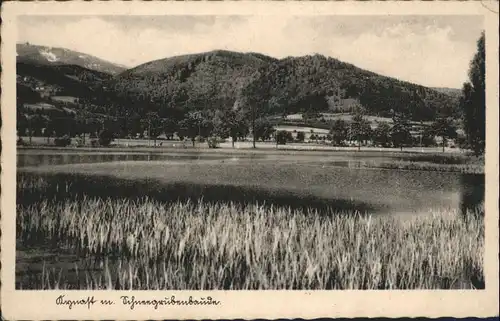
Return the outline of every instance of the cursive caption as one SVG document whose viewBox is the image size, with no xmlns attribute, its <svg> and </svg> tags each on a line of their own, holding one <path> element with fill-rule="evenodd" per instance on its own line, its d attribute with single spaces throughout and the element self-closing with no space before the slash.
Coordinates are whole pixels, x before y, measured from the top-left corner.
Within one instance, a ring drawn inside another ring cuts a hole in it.
<svg viewBox="0 0 500 321">
<path fill-rule="evenodd" d="M 146 299 L 138 298 L 135 296 L 120 296 L 118 300 L 100 299 L 96 299 L 95 296 L 90 296 L 79 298 L 67 298 L 66 295 L 59 295 L 55 301 L 56 305 L 71 309 L 78 307 L 83 307 L 89 309 L 96 305 L 101 306 L 107 306 L 120 305 L 125 306 L 131 310 L 140 306 L 149 307 L 156 310 L 161 307 L 176 306 L 216 306 L 221 305 L 221 302 L 209 296 L 197 298 L 190 296 L 185 299 L 179 299 L 175 296 L 165 297 L 154 299 Z"/>
</svg>

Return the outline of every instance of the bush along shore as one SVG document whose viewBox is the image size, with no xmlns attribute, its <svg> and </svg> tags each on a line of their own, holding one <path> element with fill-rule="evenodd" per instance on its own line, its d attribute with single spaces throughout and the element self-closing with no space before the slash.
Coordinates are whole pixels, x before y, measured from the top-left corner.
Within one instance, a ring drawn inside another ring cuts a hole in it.
<svg viewBox="0 0 500 321">
<path fill-rule="evenodd" d="M 264 206 L 258 203 L 241 204 L 230 202 L 207 203 L 202 200 L 161 202 L 149 198 L 127 199 L 80 196 L 63 200 L 56 200 L 47 195 L 33 202 L 23 204 L 22 197 L 17 206 L 17 239 L 18 259 L 29 257 L 33 251 L 58 251 L 62 261 L 66 254 L 74 258 L 63 265 L 47 255 L 38 273 L 24 271 L 22 262 L 17 261 L 17 288 L 40 289 L 231 289 L 235 290 L 272 289 L 484 289 L 483 259 L 484 241 L 483 205 L 464 216 L 451 209 L 436 209 L 424 215 L 405 217 L 371 215 L 367 213 L 331 210 L 321 215 L 314 209 L 293 209 L 282 206 Z M 54 188 L 43 178 L 21 178 L 18 187 L 18 197 L 25 191 L 38 191 L 41 195 Z"/>
</svg>

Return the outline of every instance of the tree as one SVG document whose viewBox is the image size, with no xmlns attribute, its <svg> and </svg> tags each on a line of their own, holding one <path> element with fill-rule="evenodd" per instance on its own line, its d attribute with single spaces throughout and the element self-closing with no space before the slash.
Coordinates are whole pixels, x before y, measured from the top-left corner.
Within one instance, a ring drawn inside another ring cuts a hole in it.
<svg viewBox="0 0 500 321">
<path fill-rule="evenodd" d="M 98 135 L 98 133 L 101 127 L 101 124 L 98 119 L 94 118 L 88 118 L 87 120 L 86 118 L 84 125 L 86 129 L 86 130 L 91 138 L 93 137 L 97 137 Z"/>
<path fill-rule="evenodd" d="M 156 138 L 160 135 L 162 131 L 161 120 L 157 113 L 155 112 L 148 112 L 145 118 L 141 119 L 141 128 L 145 129 L 147 134 L 148 138 L 149 139 L 153 138 L 154 142 L 155 147 L 156 145 Z"/>
<path fill-rule="evenodd" d="M 231 137 L 232 141 L 232 146 L 234 149 L 235 142 L 239 139 L 244 137 L 248 135 L 248 126 L 244 118 L 243 113 L 230 109 L 231 110 L 219 111 L 214 119 L 214 130 L 216 135 L 223 138 Z"/>
<path fill-rule="evenodd" d="M 114 139 L 114 135 L 112 131 L 108 129 L 104 128 L 106 129 L 101 130 L 99 134 L 99 144 L 102 146 L 109 146 L 113 139 Z"/>
<path fill-rule="evenodd" d="M 128 134 L 135 138 L 138 133 L 141 138 L 143 137 L 144 129 L 143 124 L 144 126 L 144 122 L 141 121 L 141 117 L 138 113 L 134 113 L 129 117 L 127 119 L 127 124 Z"/>
<path fill-rule="evenodd" d="M 358 143 L 358 150 L 360 150 L 361 144 L 361 142 L 366 140 L 370 137 L 371 133 L 371 129 L 370 125 L 368 121 L 364 116 L 363 113 L 360 112 L 355 114 L 352 120 L 351 129 L 351 137 L 355 137 Z"/>
<path fill-rule="evenodd" d="M 76 129 L 77 135 L 81 137 L 81 144 L 85 145 L 85 136 L 87 133 L 91 133 L 91 128 L 89 125 L 90 122 L 88 118 L 88 116 L 85 112 L 85 114 L 79 114 L 75 117 L 76 125 Z M 45 136 L 49 137 L 51 135 L 49 134 Z"/>
<path fill-rule="evenodd" d="M 178 133 L 179 137 L 187 137 L 191 139 L 193 147 L 195 146 L 195 141 L 197 136 L 201 134 L 201 127 L 203 122 L 203 118 L 201 112 L 189 112 L 183 120 L 179 122 L 179 128 Z"/>
<path fill-rule="evenodd" d="M 178 124 L 174 119 L 170 118 L 164 118 L 162 123 L 163 131 L 168 139 L 172 139 L 174 134 L 178 129 Z"/>
<path fill-rule="evenodd" d="M 462 91 L 462 96 L 460 100 L 460 107 L 462 114 L 464 125 L 464 130 L 467 136 L 468 145 L 472 148 L 476 155 L 483 154 L 485 149 L 485 61 L 485 35 L 483 31 L 477 43 L 477 51 L 471 62 L 469 72 L 469 82 L 464 84 Z"/>
<path fill-rule="evenodd" d="M 296 137 L 297 141 L 302 142 L 304 142 L 305 138 L 305 133 L 301 131 L 299 132 L 298 132 Z"/>
<path fill-rule="evenodd" d="M 276 132 L 276 140 L 277 144 L 281 144 L 282 145 L 287 143 L 288 142 L 293 141 L 293 137 L 291 132 L 283 130 Z"/>
<path fill-rule="evenodd" d="M 18 114 L 17 117 L 17 135 L 20 136 L 25 136 L 28 130 L 28 121 L 25 115 L 23 114 Z"/>
<path fill-rule="evenodd" d="M 393 119 L 393 125 L 391 129 L 391 138 L 392 142 L 395 147 L 400 147 L 402 152 L 404 146 L 410 143 L 411 141 L 410 125 L 406 114 L 401 113 L 399 114 L 394 114 Z"/>
<path fill-rule="evenodd" d="M 435 136 L 440 136 L 442 139 L 442 144 L 443 152 L 445 151 L 445 147 L 448 139 L 457 137 L 457 134 L 455 126 L 453 125 L 453 121 L 454 120 L 449 117 L 438 117 L 436 121 L 433 123 L 432 128 L 432 132 L 433 132 Z"/>
<path fill-rule="evenodd" d="M 391 129 L 390 125 L 386 122 L 379 122 L 373 133 L 374 141 L 375 143 L 380 145 L 383 147 L 388 147 L 390 143 L 391 139 Z"/>
<path fill-rule="evenodd" d="M 55 146 L 61 147 L 65 147 L 70 145 L 71 143 L 71 137 L 70 139 L 69 135 L 63 135 L 65 136 L 55 138 L 54 141 Z"/>
<path fill-rule="evenodd" d="M 269 100 L 268 98 L 271 85 L 269 82 L 270 78 L 265 69 L 262 68 L 254 72 L 247 84 L 242 89 L 240 95 L 243 105 L 247 113 L 249 113 L 250 123 L 253 139 L 253 148 L 256 148 L 256 142 L 260 136 L 257 128 L 256 128 L 258 120 L 261 118 L 266 109 L 269 105 Z"/>
<path fill-rule="evenodd" d="M 420 145 L 425 147 L 434 146 L 435 144 L 435 133 L 432 127 L 430 126 L 428 127 L 427 127 L 422 131 L 420 139 Z"/>
<path fill-rule="evenodd" d="M 265 141 L 271 139 L 272 136 L 275 130 L 274 129 L 273 125 L 266 119 L 257 119 L 255 123 L 254 135 L 256 140 L 261 139 L 259 140 Z"/>
<path fill-rule="evenodd" d="M 314 121 L 321 117 L 321 114 L 313 109 L 309 109 L 301 114 L 304 122 L 307 123 L 311 121 Z"/>
<path fill-rule="evenodd" d="M 55 117 L 50 120 L 50 121 L 47 127 L 48 127 L 48 135 L 52 135 L 54 132 L 57 137 L 61 137 L 70 133 L 70 129 L 71 125 L 69 119 L 68 119 L 64 117 Z"/>
<path fill-rule="evenodd" d="M 156 140 L 158 136 L 160 136 L 163 131 L 164 127 L 163 125 L 163 121 L 159 116 L 157 112 L 148 112 L 146 116 L 146 119 L 143 120 L 143 128 L 146 128 L 148 133 L 148 139 L 149 139 L 153 138 L 154 142 L 154 146 L 156 146 Z"/>
<path fill-rule="evenodd" d="M 213 136 L 214 131 L 214 127 L 213 118 L 209 115 L 203 115 L 202 113 L 201 124 L 200 122 L 199 132 L 198 137 L 199 135 L 200 140 L 204 140 L 212 136 Z"/>
<path fill-rule="evenodd" d="M 348 133 L 348 127 L 345 121 L 341 119 L 337 119 L 333 124 L 331 129 L 330 130 L 330 134 L 332 142 L 333 143 L 338 146 L 342 145 L 345 140 L 347 139 Z"/>
</svg>

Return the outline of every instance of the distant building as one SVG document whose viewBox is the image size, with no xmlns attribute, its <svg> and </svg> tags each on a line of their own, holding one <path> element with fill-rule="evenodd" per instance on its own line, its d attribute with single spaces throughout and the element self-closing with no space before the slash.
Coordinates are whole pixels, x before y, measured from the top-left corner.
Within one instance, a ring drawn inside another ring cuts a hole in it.
<svg viewBox="0 0 500 321">
<path fill-rule="evenodd" d="M 50 98 L 54 101 L 66 103 L 73 103 L 73 104 L 78 102 L 78 98 L 70 96 L 53 96 Z"/>
</svg>

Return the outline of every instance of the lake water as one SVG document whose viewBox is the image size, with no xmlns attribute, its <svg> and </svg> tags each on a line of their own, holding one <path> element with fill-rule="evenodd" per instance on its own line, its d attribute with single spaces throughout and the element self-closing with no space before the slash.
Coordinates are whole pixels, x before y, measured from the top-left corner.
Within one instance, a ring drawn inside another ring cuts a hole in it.
<svg viewBox="0 0 500 321">
<path fill-rule="evenodd" d="M 119 161 L 147 161 L 170 160 L 214 160 L 227 158 L 227 157 L 215 155 L 179 154 L 145 153 L 91 153 L 85 152 L 81 153 L 73 152 L 53 152 L 47 153 L 33 152 L 17 153 L 17 167 L 72 164 L 89 163 L 114 162 Z"/>
<path fill-rule="evenodd" d="M 463 212 L 480 204 L 484 198 L 484 175 L 436 172 L 365 169 L 356 168 L 356 163 L 364 160 L 338 157 L 306 157 L 302 154 L 277 156 L 262 154 L 243 154 L 235 156 L 213 153 L 198 154 L 152 153 L 121 153 L 71 152 L 49 151 L 43 153 L 39 151 L 23 151 L 17 155 L 18 168 L 73 164 L 103 163 L 95 166 L 103 175 L 110 171 L 121 172 L 121 177 L 132 178 L 137 175 L 136 171 L 157 179 L 156 173 L 163 173 L 163 182 L 172 185 L 168 188 L 151 187 L 151 181 L 134 183 L 126 188 L 119 183 L 115 186 L 92 182 L 80 182 L 80 190 L 87 191 L 94 190 L 96 195 L 123 196 L 130 196 L 142 190 L 146 195 L 161 198 L 168 194 L 178 196 L 194 197 L 201 196 L 208 200 L 241 201 L 257 200 L 282 205 L 305 205 L 319 208 L 325 204 L 343 209 L 374 210 L 381 210 L 387 213 L 419 213 L 438 208 L 453 209 Z M 164 166 L 161 161 L 173 161 L 185 163 L 190 166 Z M 92 165 L 86 168 L 93 170 Z"/>
</svg>

